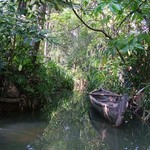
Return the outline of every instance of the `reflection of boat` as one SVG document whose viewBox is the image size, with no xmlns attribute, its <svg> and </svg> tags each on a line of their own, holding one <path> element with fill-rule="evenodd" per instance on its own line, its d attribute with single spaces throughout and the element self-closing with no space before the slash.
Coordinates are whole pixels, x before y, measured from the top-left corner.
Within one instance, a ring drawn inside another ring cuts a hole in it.
<svg viewBox="0 0 150 150">
<path fill-rule="evenodd" d="M 93 107 L 103 116 L 116 126 L 116 127 L 122 124 L 124 118 L 124 114 L 127 107 L 128 99 L 128 97 L 126 93 L 124 96 L 121 96 L 112 92 L 102 89 L 98 89 L 100 90 L 95 90 L 90 93 L 90 100 Z"/>
<path fill-rule="evenodd" d="M 107 148 L 107 149 L 112 150 L 120 150 L 121 148 L 120 144 L 121 144 L 123 140 L 122 137 L 123 134 L 121 130 L 119 129 L 121 128 L 116 128 L 112 127 L 112 126 L 107 120 L 102 117 L 100 117 L 98 112 L 92 107 L 91 107 L 89 111 L 89 115 L 90 121 L 93 127 L 97 132 L 98 133 L 99 141 L 103 143 Z M 103 148 L 98 148 L 101 149 Z"/>
<path fill-rule="evenodd" d="M 106 149 L 113 150 L 125 150 L 125 149 L 129 150 L 133 150 L 137 149 L 141 150 L 149 150 L 150 148 L 150 126 L 147 125 L 143 123 L 138 119 L 131 120 L 127 123 L 122 125 L 120 128 L 114 128 L 104 117 L 100 117 L 98 112 L 92 107 L 91 107 L 89 111 L 89 116 L 92 127 L 96 130 L 98 134 L 99 142 L 103 141 L 104 145 L 105 145 L 109 148 Z M 101 149 L 103 148 L 98 148 Z"/>
</svg>

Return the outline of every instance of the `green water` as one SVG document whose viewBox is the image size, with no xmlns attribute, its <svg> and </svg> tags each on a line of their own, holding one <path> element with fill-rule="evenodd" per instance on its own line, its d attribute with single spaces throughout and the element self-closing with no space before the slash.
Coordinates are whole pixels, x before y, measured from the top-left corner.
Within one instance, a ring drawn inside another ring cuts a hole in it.
<svg viewBox="0 0 150 150">
<path fill-rule="evenodd" d="M 57 110 L 53 110 L 53 113 L 50 115 L 51 112 L 47 110 L 45 114 L 51 116 L 51 119 L 47 125 L 37 117 L 33 118 L 28 117 L 22 118 L 13 118 L 9 116 L 5 116 L 4 119 L 0 118 L 0 150 L 150 150 L 150 127 L 142 123 L 138 120 L 132 120 L 125 123 L 120 127 L 116 128 L 108 122 L 100 117 L 99 114 L 92 109 L 88 107 L 87 102 L 89 99 L 85 96 L 75 94 L 67 97 L 60 96 L 57 106 Z"/>
<path fill-rule="evenodd" d="M 120 127 L 116 128 L 108 122 L 100 117 L 99 114 L 92 109 L 88 107 L 87 102 L 89 99 L 86 97 L 76 94 L 66 100 L 65 98 L 58 108 L 53 114 L 53 116 L 49 124 L 46 128 L 43 136 L 41 141 L 37 141 L 34 146 L 38 150 L 42 149 L 45 150 L 150 150 L 150 127 L 145 124 L 143 124 L 138 120 L 132 120 L 125 123 Z"/>
<path fill-rule="evenodd" d="M 22 116 L 21 113 L 10 113 L 8 114 L 0 114 L 0 150 L 25 150 L 31 148 L 31 146 L 34 141 L 35 140 L 40 139 L 40 135 L 41 137 L 43 133 L 46 126 L 46 124 L 40 119 L 39 115 L 34 116 L 30 116 L 32 115 L 28 113 L 24 113 Z"/>
</svg>

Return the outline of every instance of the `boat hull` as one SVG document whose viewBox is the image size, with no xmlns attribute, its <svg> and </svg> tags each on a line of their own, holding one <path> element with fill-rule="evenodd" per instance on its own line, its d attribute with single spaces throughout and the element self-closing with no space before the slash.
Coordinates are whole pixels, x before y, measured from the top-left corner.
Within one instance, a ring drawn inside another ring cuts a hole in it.
<svg viewBox="0 0 150 150">
<path fill-rule="evenodd" d="M 118 95 L 109 91 L 107 91 L 103 89 L 99 89 L 99 90 L 92 91 L 90 94 L 90 99 L 92 107 L 96 109 L 99 113 L 102 116 L 108 120 L 117 127 L 118 126 L 119 126 L 123 123 L 124 119 L 124 114 L 126 110 L 128 102 L 128 97 L 126 93 L 124 96 L 122 96 Z"/>
</svg>

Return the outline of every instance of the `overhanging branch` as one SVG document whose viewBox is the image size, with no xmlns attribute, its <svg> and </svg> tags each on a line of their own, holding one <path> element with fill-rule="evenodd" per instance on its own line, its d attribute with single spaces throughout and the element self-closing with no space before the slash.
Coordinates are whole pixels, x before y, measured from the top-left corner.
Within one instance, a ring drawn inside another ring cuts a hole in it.
<svg viewBox="0 0 150 150">
<path fill-rule="evenodd" d="M 78 14 L 72 5 L 71 6 L 71 7 L 73 11 L 76 16 L 85 26 L 91 30 L 98 32 L 100 32 L 104 34 L 105 36 L 106 37 L 110 39 L 112 39 L 112 37 L 105 32 L 105 31 L 101 29 L 97 29 L 90 27 L 87 23 L 86 24 L 83 20 Z M 71 0 L 70 3 L 71 4 L 72 4 Z"/>
<path fill-rule="evenodd" d="M 139 5 L 136 10 L 135 10 L 131 12 L 126 16 L 125 17 L 120 23 L 118 27 L 120 27 L 130 16 L 136 12 L 138 12 L 139 14 L 140 8 L 143 4 L 147 2 L 147 0 L 146 0 L 144 1 L 140 4 Z"/>
<path fill-rule="evenodd" d="M 128 18 L 134 13 L 137 11 L 133 11 L 129 13 L 120 23 L 118 27 L 120 27 L 127 19 Z"/>
<path fill-rule="evenodd" d="M 110 39 L 111 40 L 113 40 L 113 37 L 112 37 L 105 32 L 105 31 L 101 29 L 97 29 L 90 27 L 87 23 L 86 24 L 83 20 L 78 14 L 72 5 L 72 4 L 71 0 L 70 1 L 70 5 L 73 11 L 76 16 L 85 26 L 91 30 L 98 32 L 100 32 L 104 34 L 105 36 L 106 37 Z M 116 45 L 115 47 L 117 52 L 122 62 L 126 65 L 126 62 L 123 55 L 119 50 Z M 129 70 L 127 70 L 129 75 L 130 79 L 133 81 L 131 73 Z M 131 15 L 133 15 L 131 14 L 135 12 L 132 12 L 125 17 L 123 22 Z M 66 0 L 67 2 L 69 1 L 67 0 Z"/>
</svg>

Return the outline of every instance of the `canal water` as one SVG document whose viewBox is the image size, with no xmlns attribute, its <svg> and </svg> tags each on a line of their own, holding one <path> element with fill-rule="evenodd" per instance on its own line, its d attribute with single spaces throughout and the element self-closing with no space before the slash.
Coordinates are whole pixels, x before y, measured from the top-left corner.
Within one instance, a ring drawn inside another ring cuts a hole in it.
<svg viewBox="0 0 150 150">
<path fill-rule="evenodd" d="M 94 109 L 90 108 L 87 104 L 89 100 L 88 97 L 81 95 L 77 94 L 73 94 L 73 96 L 66 98 L 62 98 L 56 112 L 55 110 L 52 114 L 51 120 L 45 129 L 44 133 L 41 140 L 35 142 L 34 148 L 38 150 L 42 149 L 45 150 L 150 150 L 150 128 L 147 124 L 143 123 L 138 119 L 130 120 L 126 121 L 123 125 L 117 128 L 112 125 L 107 121 L 99 116 L 99 115 Z"/>
<path fill-rule="evenodd" d="M 33 144 L 34 140 L 39 139 L 42 135 L 46 126 L 46 123 L 41 119 L 40 115 L 37 114 L 33 116 L 31 114 L 27 113 L 22 114 L 18 113 L 7 113 L 3 114 L 0 114 L 0 150 L 21 150 L 32 149 L 32 142 Z"/>
<path fill-rule="evenodd" d="M 100 117 L 98 113 L 87 105 L 88 98 L 86 96 L 75 94 L 71 96 L 65 97 L 61 97 L 59 103 L 58 101 L 57 109 L 52 112 L 46 111 L 45 114 L 51 118 L 48 124 L 44 123 L 42 119 L 41 121 L 38 116 L 34 117 L 22 117 L 4 116 L 0 118 L 0 150 L 150 150 L 150 128 L 147 124 L 143 123 L 137 119 L 129 120 L 120 127 L 116 128 L 107 121 Z"/>
</svg>

